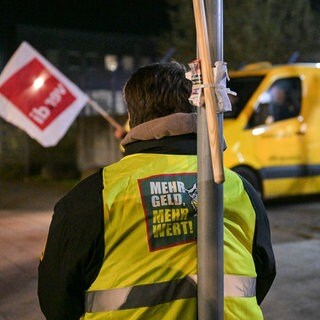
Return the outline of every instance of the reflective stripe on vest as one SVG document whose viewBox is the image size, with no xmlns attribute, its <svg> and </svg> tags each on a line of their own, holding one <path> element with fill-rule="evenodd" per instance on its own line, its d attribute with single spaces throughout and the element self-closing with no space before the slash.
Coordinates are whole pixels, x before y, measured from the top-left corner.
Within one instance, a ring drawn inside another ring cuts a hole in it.
<svg viewBox="0 0 320 320">
<path fill-rule="evenodd" d="M 86 292 L 85 303 L 85 311 L 90 313 L 117 310 L 145 307 L 149 307 L 154 305 L 161 304 L 180 299 L 196 298 L 197 294 L 196 284 L 197 280 L 197 276 L 186 277 L 187 278 L 165 282 L 145 285 L 141 285 L 130 287 Z M 232 275 L 224 275 L 224 296 L 233 297 L 253 297 L 256 293 L 256 278 L 252 277 Z"/>
</svg>

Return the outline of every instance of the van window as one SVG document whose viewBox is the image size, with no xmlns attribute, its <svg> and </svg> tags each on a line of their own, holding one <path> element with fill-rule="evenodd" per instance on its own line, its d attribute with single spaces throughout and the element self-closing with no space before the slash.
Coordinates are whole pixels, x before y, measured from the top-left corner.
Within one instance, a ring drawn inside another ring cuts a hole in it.
<svg viewBox="0 0 320 320">
<path fill-rule="evenodd" d="M 299 115 L 301 107 L 301 81 L 299 77 L 294 77 L 290 78 L 284 78 L 276 81 L 271 85 L 269 89 L 260 96 L 258 103 L 249 121 L 248 126 L 249 128 L 264 124 L 269 124 L 274 122 L 296 117 Z"/>
<path fill-rule="evenodd" d="M 232 105 L 232 110 L 224 113 L 224 118 L 229 118 L 233 119 L 237 118 L 240 113 L 243 109 L 252 95 L 260 84 L 263 79 L 263 76 L 254 76 L 250 77 L 246 76 L 247 77 L 231 78 L 227 85 L 231 90 L 236 92 L 237 96 L 228 95 Z"/>
</svg>

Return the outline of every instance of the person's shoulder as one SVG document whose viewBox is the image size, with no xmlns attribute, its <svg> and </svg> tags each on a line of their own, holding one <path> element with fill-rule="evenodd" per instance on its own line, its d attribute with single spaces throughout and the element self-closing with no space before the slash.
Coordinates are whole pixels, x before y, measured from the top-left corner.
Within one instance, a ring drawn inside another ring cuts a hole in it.
<svg viewBox="0 0 320 320">
<path fill-rule="evenodd" d="M 224 185 L 228 188 L 233 188 L 231 189 L 240 188 L 240 190 L 243 186 L 243 182 L 240 176 L 235 172 L 227 168 L 224 168 L 225 180 L 225 181 Z"/>
<path fill-rule="evenodd" d="M 243 192 L 247 193 L 252 203 L 259 203 L 262 201 L 261 198 L 257 192 L 254 188 L 244 177 L 237 173 L 229 169 L 225 168 L 224 173 L 225 171 L 225 181 L 224 188 L 226 191 L 226 193 L 234 195 L 234 196 L 243 194 Z"/>
<path fill-rule="evenodd" d="M 252 205 L 254 208 L 256 212 L 264 212 L 265 210 L 264 204 L 262 199 L 261 197 L 255 188 L 251 185 L 249 181 L 248 181 L 243 177 L 241 175 L 234 172 L 231 172 L 238 177 L 238 182 L 239 180 L 244 190 L 248 196 L 250 200 Z"/>
<path fill-rule="evenodd" d="M 82 211 L 86 211 L 90 209 L 96 208 L 101 205 L 102 201 L 103 180 L 102 175 L 102 169 L 92 174 L 82 180 L 76 185 L 62 198 L 57 202 L 56 207 L 62 206 L 70 212 Z"/>
</svg>

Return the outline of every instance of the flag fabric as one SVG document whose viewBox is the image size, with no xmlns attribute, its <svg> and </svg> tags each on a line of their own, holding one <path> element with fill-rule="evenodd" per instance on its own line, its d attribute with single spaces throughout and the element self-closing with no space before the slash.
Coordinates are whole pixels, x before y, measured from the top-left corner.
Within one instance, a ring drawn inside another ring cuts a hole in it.
<svg viewBox="0 0 320 320">
<path fill-rule="evenodd" d="M 41 55 L 27 42 L 22 42 L 3 70 L 0 76 L 0 116 L 5 120 L 25 131 L 30 136 L 39 142 L 43 147 L 50 147 L 56 145 L 65 134 L 70 126 L 88 101 L 89 97 L 84 93 L 72 82 L 54 66 Z"/>
</svg>

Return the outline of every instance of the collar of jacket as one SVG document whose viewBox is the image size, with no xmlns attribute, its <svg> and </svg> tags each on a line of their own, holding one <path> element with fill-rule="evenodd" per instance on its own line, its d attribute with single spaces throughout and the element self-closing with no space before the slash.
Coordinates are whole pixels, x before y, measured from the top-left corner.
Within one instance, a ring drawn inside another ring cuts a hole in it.
<svg viewBox="0 0 320 320">
<path fill-rule="evenodd" d="M 196 134 L 197 120 L 195 113 L 178 113 L 152 120 L 139 125 L 130 130 L 126 136 L 121 142 L 121 144 L 125 150 L 124 155 L 127 155 L 135 153 L 151 153 L 174 154 L 197 154 L 197 138 Z"/>
</svg>

